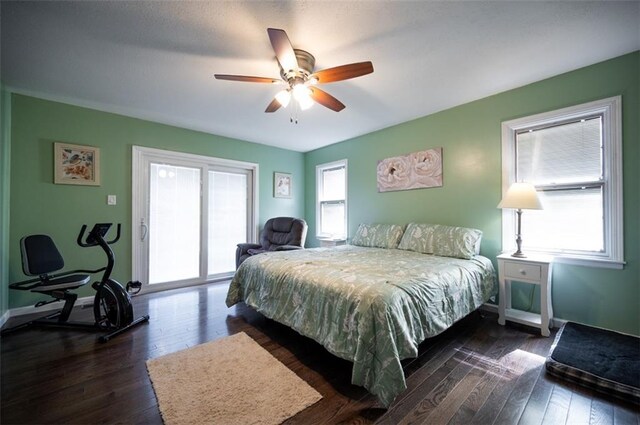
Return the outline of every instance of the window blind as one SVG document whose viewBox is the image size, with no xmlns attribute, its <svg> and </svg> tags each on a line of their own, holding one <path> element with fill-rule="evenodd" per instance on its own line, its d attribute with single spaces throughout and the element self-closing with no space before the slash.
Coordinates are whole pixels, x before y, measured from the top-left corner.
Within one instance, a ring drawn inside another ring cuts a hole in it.
<svg viewBox="0 0 640 425">
<path fill-rule="evenodd" d="M 546 185 L 560 185 L 579 182 L 596 182 L 602 180 L 602 117 L 598 116 L 593 118 L 537 129 L 528 130 L 517 134 L 517 180 L 531 183 L 537 186 Z"/>
</svg>

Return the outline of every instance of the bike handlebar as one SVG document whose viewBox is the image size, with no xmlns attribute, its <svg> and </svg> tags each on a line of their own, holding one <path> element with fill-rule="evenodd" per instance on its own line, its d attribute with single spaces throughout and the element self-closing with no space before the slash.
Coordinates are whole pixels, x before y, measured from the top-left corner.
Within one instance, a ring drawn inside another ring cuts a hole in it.
<svg viewBox="0 0 640 425">
<path fill-rule="evenodd" d="M 110 241 L 106 241 L 104 238 L 108 232 L 112 224 L 113 223 L 97 223 L 89 233 L 86 238 L 84 243 L 82 240 L 88 225 L 83 224 L 77 239 L 77 243 L 82 247 L 89 247 L 99 245 L 99 239 L 101 239 L 108 245 L 116 243 L 120 239 L 121 233 L 121 225 L 119 222 L 117 225 L 117 230 L 116 237 Z"/>
</svg>

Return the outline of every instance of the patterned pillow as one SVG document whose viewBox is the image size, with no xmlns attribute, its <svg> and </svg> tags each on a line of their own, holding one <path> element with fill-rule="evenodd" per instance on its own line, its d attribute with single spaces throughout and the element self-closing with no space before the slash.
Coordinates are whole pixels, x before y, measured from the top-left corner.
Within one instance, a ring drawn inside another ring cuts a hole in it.
<svg viewBox="0 0 640 425">
<path fill-rule="evenodd" d="M 457 258 L 470 259 L 479 252 L 482 235 L 482 231 L 476 229 L 439 225 L 410 223 L 407 228 L 397 249 L 409 250 L 427 254 Z"/>
<path fill-rule="evenodd" d="M 352 239 L 351 244 L 354 245 L 366 247 L 393 248 L 397 248 L 403 233 L 403 229 L 401 226 L 393 224 L 360 224 L 355 235 Z"/>
</svg>

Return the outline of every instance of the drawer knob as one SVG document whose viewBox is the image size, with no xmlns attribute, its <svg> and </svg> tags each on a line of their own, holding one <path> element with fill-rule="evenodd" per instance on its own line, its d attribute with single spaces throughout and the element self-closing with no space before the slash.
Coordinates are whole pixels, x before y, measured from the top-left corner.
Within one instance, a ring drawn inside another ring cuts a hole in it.
<svg viewBox="0 0 640 425">
<path fill-rule="evenodd" d="M 526 271 L 524 269 L 520 269 L 519 272 L 521 275 L 526 275 Z"/>
</svg>

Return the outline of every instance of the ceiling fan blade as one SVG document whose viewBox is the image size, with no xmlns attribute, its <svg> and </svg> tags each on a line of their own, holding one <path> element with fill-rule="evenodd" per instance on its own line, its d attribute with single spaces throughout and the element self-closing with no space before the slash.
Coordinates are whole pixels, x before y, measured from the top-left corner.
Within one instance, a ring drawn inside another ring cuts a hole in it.
<svg viewBox="0 0 640 425">
<path fill-rule="evenodd" d="M 285 31 L 281 29 L 268 28 L 267 30 L 272 45 L 278 61 L 285 72 L 298 69 L 298 63 L 293 48 Z"/>
<path fill-rule="evenodd" d="M 275 97 L 267 107 L 265 111 L 267 113 L 271 113 L 277 111 L 281 106 L 281 105 Z"/>
<path fill-rule="evenodd" d="M 326 92 L 315 87 L 310 87 L 311 94 L 311 98 L 318 103 L 336 112 L 338 112 L 345 108 L 345 105 L 338 100 L 334 97 Z"/>
<path fill-rule="evenodd" d="M 314 78 L 318 80 L 318 83 L 327 83 L 345 80 L 365 75 L 374 72 L 372 62 L 368 61 L 367 62 L 351 63 L 353 64 L 344 65 L 319 71 L 311 75 L 309 78 Z"/>
<path fill-rule="evenodd" d="M 243 82 L 266 83 L 274 84 L 275 83 L 280 83 L 284 82 L 280 79 L 261 77 L 250 76 L 234 75 L 218 74 L 214 74 L 214 78 L 221 80 L 239 81 Z"/>
</svg>

